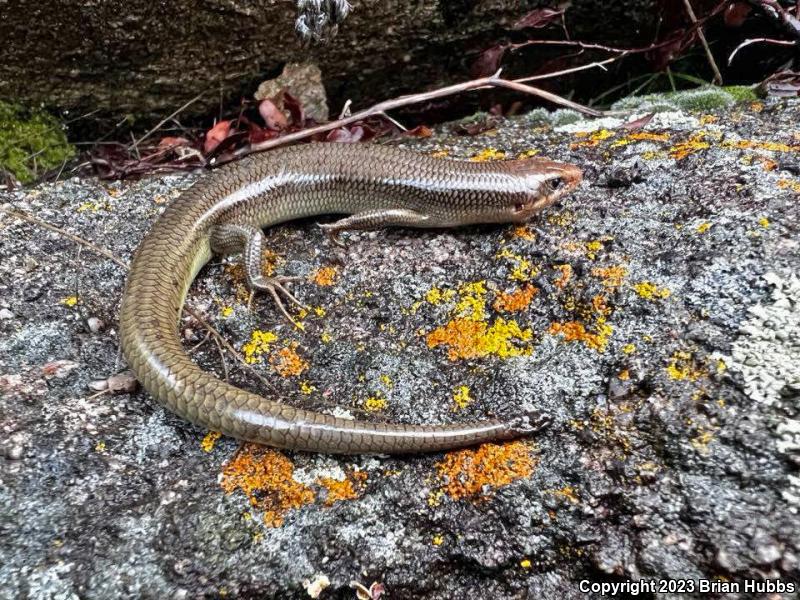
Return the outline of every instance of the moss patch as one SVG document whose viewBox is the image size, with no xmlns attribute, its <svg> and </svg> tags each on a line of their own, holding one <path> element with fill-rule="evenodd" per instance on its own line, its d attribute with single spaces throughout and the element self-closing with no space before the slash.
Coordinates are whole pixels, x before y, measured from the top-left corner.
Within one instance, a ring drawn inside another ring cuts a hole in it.
<svg viewBox="0 0 800 600">
<path fill-rule="evenodd" d="M 68 141 L 60 123 L 44 111 L 28 110 L 18 106 L 0 101 L 0 168 L 9 172 L 22 183 L 31 182 L 39 175 L 51 169 L 60 167 L 65 160 L 72 158 L 75 154 L 75 148 Z"/>
</svg>

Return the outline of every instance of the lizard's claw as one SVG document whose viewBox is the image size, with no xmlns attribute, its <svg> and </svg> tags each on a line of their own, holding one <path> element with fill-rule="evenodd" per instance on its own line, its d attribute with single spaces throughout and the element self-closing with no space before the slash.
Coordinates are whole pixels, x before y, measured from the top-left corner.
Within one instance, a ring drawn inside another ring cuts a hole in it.
<svg viewBox="0 0 800 600">
<path fill-rule="evenodd" d="M 259 277 L 251 282 L 252 290 L 267 291 L 272 297 L 282 314 L 293 324 L 300 329 L 303 329 L 298 322 L 292 318 L 286 309 L 284 304 L 280 297 L 279 292 L 300 308 L 309 312 L 310 309 L 296 298 L 284 285 L 285 284 L 303 279 L 303 277 L 295 276 L 278 276 L 276 277 Z"/>
<path fill-rule="evenodd" d="M 341 240 L 340 235 L 341 230 L 334 225 L 336 224 L 317 224 L 325 233 L 330 241 L 340 248 L 346 248 L 345 243 Z"/>
</svg>

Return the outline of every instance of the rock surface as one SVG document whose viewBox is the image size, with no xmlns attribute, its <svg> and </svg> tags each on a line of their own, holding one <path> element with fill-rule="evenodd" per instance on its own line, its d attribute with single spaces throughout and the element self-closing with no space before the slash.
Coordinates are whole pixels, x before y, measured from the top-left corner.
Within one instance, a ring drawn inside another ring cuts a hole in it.
<svg viewBox="0 0 800 600">
<path fill-rule="evenodd" d="M 269 384 L 263 384 L 218 347 L 193 317 L 180 322 L 187 349 L 204 368 L 264 394 L 283 394 L 290 403 L 365 418 L 412 422 L 455 422 L 538 407 L 553 414 L 554 424 L 537 439 L 421 457 L 333 457 L 244 447 L 170 416 L 142 391 L 112 393 L 98 382 L 125 370 L 117 350 L 116 313 L 124 279 L 123 268 L 61 237 L 0 214 L 0 598 L 100 598 L 123 597 L 354 598 L 351 581 L 382 584 L 390 598 L 488 597 L 583 597 L 579 581 L 723 577 L 732 582 L 769 577 L 797 583 L 800 530 L 800 384 L 797 380 L 800 242 L 800 102 L 744 103 L 709 113 L 674 109 L 658 113 L 641 131 L 622 128 L 623 120 L 584 121 L 565 111 L 496 121 L 483 134 L 458 136 L 459 125 L 444 127 L 429 138 L 400 140 L 406 146 L 455 158 L 491 159 L 538 152 L 583 165 L 586 181 L 578 192 L 525 228 L 483 226 L 454 231 L 383 231 L 346 235 L 347 250 L 333 248 L 312 222 L 289 223 L 268 233 L 280 272 L 310 276 L 296 291 L 313 309 L 302 332 L 288 326 L 263 296 L 249 309 L 236 260 L 216 261 L 201 273 L 187 302 L 225 335 Z M 126 261 L 162 207 L 197 177 L 189 174 L 113 184 L 75 179 L 4 194 L 5 201 L 107 248 Z"/>
</svg>

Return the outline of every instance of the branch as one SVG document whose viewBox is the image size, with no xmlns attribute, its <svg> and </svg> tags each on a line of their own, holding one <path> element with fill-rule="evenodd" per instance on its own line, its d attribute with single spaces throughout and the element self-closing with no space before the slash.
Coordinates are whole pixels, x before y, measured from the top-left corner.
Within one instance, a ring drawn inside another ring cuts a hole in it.
<svg viewBox="0 0 800 600">
<path fill-rule="evenodd" d="M 759 43 L 766 43 L 775 45 L 790 46 L 796 46 L 798 42 L 792 41 L 767 38 L 755 38 L 751 39 L 748 39 L 744 41 L 735 48 L 729 56 L 728 61 L 729 66 L 737 53 L 743 48 L 752 44 Z"/>
<path fill-rule="evenodd" d="M 714 75 L 713 81 L 715 85 L 721 85 L 723 82 L 722 76 L 716 63 L 708 43 L 705 37 L 702 27 L 698 25 L 698 21 L 691 4 L 690 0 L 684 0 L 686 11 L 692 23 L 697 29 L 697 35 L 703 47 L 707 57 L 707 59 Z"/>
<path fill-rule="evenodd" d="M 254 152 L 258 152 L 304 139 L 323 133 L 378 115 L 383 115 L 388 111 L 402 107 L 448 96 L 466 91 L 496 87 L 504 88 L 539 97 L 559 105 L 567 107 L 587 115 L 598 117 L 607 114 L 571 101 L 550 92 L 525 84 L 521 81 L 501 79 L 499 71 L 493 75 L 440 88 L 431 91 L 407 95 L 378 103 L 368 108 L 336 120 L 255 144 L 238 150 L 225 159 L 216 161 L 215 166 Z"/>
</svg>

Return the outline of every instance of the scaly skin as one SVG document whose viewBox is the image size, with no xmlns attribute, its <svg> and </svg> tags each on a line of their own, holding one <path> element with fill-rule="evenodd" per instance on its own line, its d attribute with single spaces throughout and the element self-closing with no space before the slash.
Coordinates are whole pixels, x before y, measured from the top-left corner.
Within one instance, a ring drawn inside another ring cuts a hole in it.
<svg viewBox="0 0 800 600">
<path fill-rule="evenodd" d="M 177 326 L 186 294 L 197 272 L 212 257 L 212 237 L 224 240 L 223 251 L 232 251 L 228 244 L 242 230 L 261 235 L 259 228 L 294 219 L 336 212 L 354 215 L 328 227 L 333 230 L 403 224 L 420 227 L 446 227 L 478 223 L 522 222 L 574 188 L 582 177 L 576 166 L 539 159 L 482 163 L 441 160 L 390 147 L 358 144 L 309 144 L 253 156 L 219 170 L 199 181 L 166 209 L 143 240 L 133 260 L 122 302 L 120 322 L 122 348 L 128 363 L 146 390 L 168 409 L 197 424 L 240 439 L 288 449 L 334 453 L 406 453 L 434 451 L 530 434 L 541 428 L 544 420 L 537 415 L 448 426 L 374 423 L 341 419 L 292 407 L 234 387 L 201 370 L 186 354 L 179 339 Z"/>
</svg>

